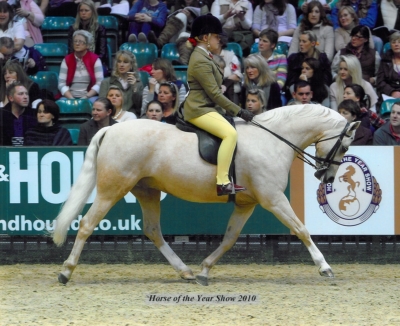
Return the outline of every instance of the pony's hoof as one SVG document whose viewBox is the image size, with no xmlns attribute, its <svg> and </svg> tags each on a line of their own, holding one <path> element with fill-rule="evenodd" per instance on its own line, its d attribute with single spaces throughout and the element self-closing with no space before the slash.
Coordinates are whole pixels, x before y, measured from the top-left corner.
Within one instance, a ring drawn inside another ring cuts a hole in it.
<svg viewBox="0 0 400 326">
<path fill-rule="evenodd" d="M 67 283 L 69 280 L 66 276 L 61 273 L 58 275 L 58 279 L 59 283 L 64 284 L 64 285 L 67 284 Z"/>
<path fill-rule="evenodd" d="M 332 270 L 330 268 L 325 270 L 320 270 L 319 273 L 321 276 L 330 278 L 334 278 L 334 274 Z"/>
<path fill-rule="evenodd" d="M 196 282 L 201 285 L 204 286 L 208 286 L 208 278 L 204 276 L 198 275 L 196 277 Z"/>
<path fill-rule="evenodd" d="M 180 277 L 184 280 L 191 281 L 196 279 L 192 271 L 190 270 L 186 271 L 184 271 L 180 273 Z"/>
</svg>

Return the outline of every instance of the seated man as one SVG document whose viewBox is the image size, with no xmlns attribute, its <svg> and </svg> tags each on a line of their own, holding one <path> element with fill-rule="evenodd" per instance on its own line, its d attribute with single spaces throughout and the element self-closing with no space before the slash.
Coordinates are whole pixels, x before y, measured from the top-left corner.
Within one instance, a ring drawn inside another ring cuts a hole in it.
<svg viewBox="0 0 400 326">
<path fill-rule="evenodd" d="M 311 101 L 312 97 L 313 97 L 313 93 L 311 89 L 311 85 L 308 82 L 301 80 L 294 84 L 294 90 L 292 93 L 293 99 L 291 99 L 288 103 L 288 105 L 301 104 L 319 104 Z"/>
<path fill-rule="evenodd" d="M 36 111 L 29 107 L 29 96 L 27 88 L 23 84 L 16 82 L 7 87 L 7 94 L 9 102 L 0 112 L 0 145 L 7 146 L 23 146 L 25 134 L 28 129 L 37 126 Z"/>
<path fill-rule="evenodd" d="M 391 121 L 387 122 L 374 133 L 373 141 L 373 145 L 400 145 L 400 103 L 393 104 L 390 116 L 390 120 Z"/>
</svg>

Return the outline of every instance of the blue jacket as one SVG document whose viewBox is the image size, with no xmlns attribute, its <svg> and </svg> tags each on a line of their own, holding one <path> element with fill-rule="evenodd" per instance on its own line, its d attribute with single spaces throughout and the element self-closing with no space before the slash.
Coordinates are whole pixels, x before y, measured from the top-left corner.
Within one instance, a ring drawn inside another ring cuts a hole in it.
<svg viewBox="0 0 400 326">
<path fill-rule="evenodd" d="M 140 0 L 135 3 L 130 11 L 129 10 L 128 17 L 129 21 L 134 21 L 134 17 L 136 13 L 146 13 L 151 15 L 152 19 L 151 23 L 155 25 L 160 28 L 164 27 L 166 23 L 168 10 L 166 5 L 162 2 L 160 2 L 155 6 L 151 6 L 148 1 L 144 0 Z"/>
<path fill-rule="evenodd" d="M 374 0 L 368 9 L 366 17 L 363 18 L 359 17 L 359 24 L 367 26 L 371 29 L 375 27 L 377 19 L 378 13 L 378 7 L 377 2 L 378 1 Z M 335 29 L 341 26 L 339 26 L 338 15 L 339 9 L 336 4 L 332 9 L 331 14 L 331 20 L 334 26 L 334 30 Z M 358 10 L 356 10 L 356 14 L 358 15 Z"/>
</svg>

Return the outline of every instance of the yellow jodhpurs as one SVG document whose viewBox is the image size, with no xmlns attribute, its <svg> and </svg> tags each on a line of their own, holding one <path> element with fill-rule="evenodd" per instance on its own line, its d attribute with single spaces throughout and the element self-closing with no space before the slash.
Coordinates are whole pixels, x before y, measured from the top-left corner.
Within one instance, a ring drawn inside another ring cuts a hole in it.
<svg viewBox="0 0 400 326">
<path fill-rule="evenodd" d="M 208 132 L 222 140 L 218 153 L 217 160 L 217 184 L 221 185 L 230 183 L 229 176 L 229 169 L 237 141 L 237 132 L 230 123 L 217 112 L 210 112 L 199 117 L 189 120 L 190 123 Z"/>
</svg>

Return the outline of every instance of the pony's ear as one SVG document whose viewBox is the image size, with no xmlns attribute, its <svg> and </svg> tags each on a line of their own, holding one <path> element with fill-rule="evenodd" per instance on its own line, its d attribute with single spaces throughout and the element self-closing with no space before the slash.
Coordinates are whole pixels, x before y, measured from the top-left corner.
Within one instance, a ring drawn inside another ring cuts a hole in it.
<svg viewBox="0 0 400 326">
<path fill-rule="evenodd" d="M 350 132 L 357 129 L 360 126 L 361 122 L 359 121 L 354 122 L 350 123 L 350 128 L 349 126 L 348 132 Z"/>
</svg>

